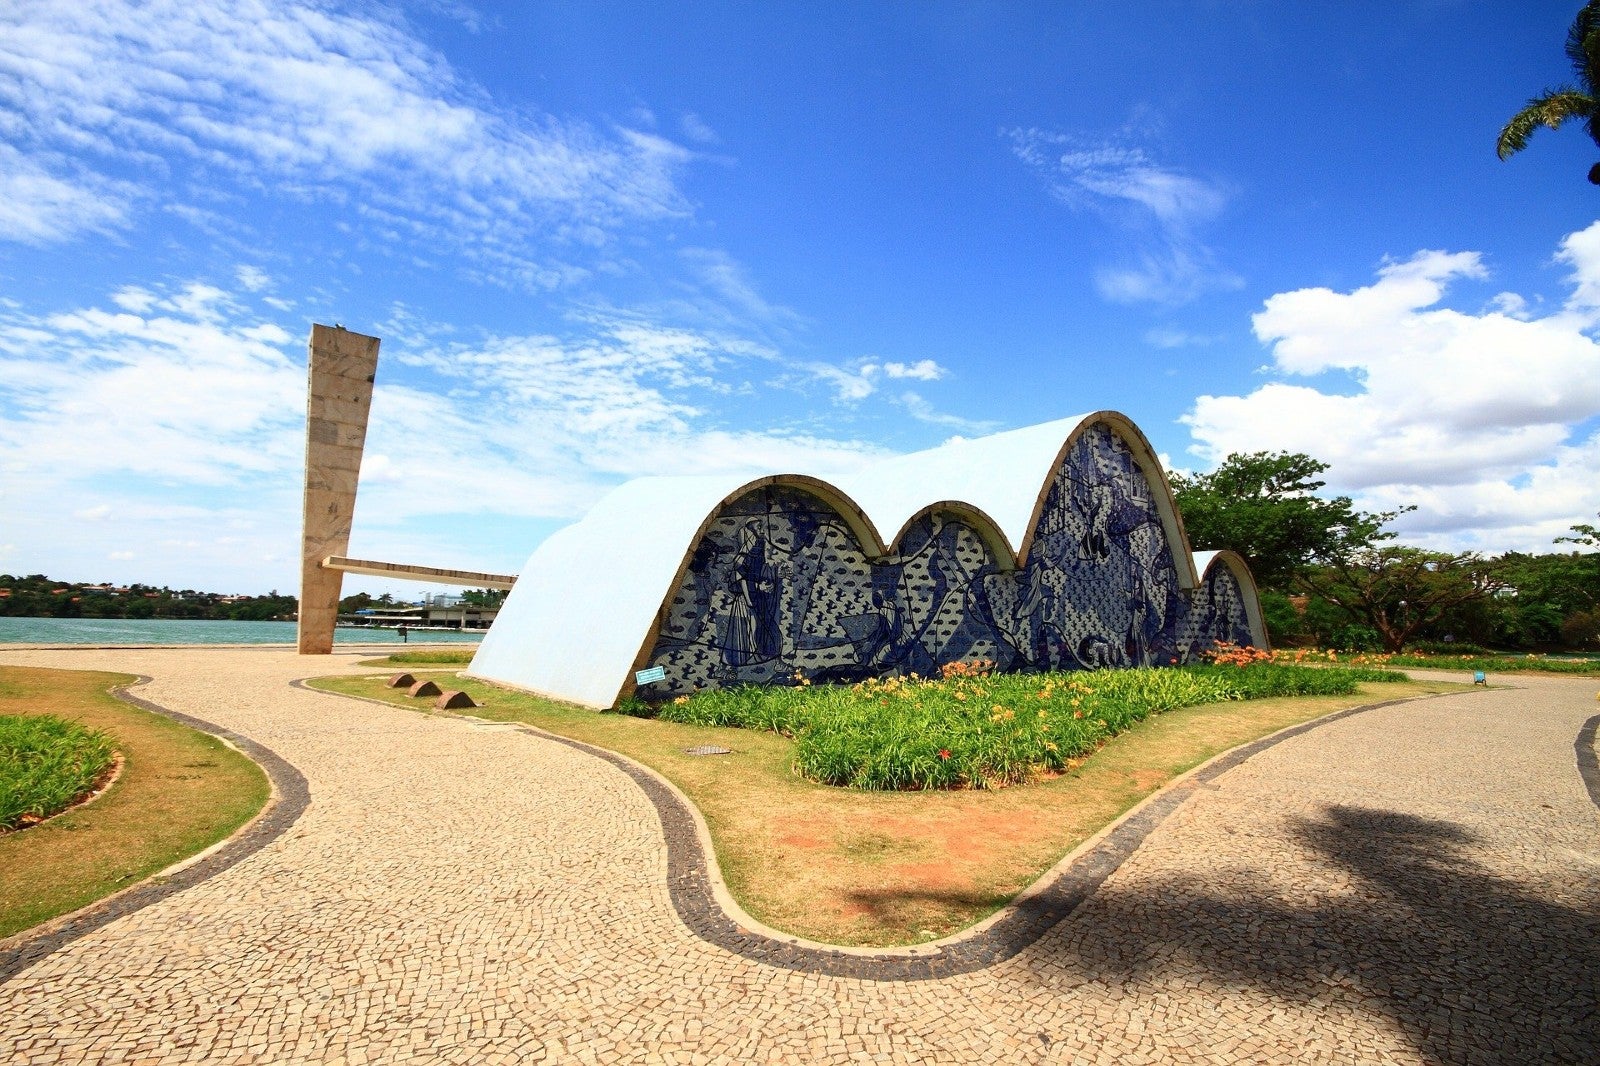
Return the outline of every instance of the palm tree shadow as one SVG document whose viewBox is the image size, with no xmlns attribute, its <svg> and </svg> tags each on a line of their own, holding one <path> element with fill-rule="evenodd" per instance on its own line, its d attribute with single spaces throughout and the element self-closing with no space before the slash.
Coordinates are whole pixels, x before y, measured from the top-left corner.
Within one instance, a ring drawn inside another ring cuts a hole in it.
<svg viewBox="0 0 1600 1066">
<path fill-rule="evenodd" d="M 1293 838 L 1323 860 L 1333 889 L 1286 896 L 1272 885 L 1222 889 L 1207 875 L 1104 886 L 1070 919 L 1014 961 L 1035 979 L 1052 987 L 1155 977 L 1174 969 L 1203 972 L 1218 982 L 1258 989 L 1288 1001 L 1329 1003 L 1388 1014 L 1426 1061 L 1600 1063 L 1600 881 L 1591 867 L 1557 879 L 1559 884 L 1527 886 L 1496 876 L 1464 852 L 1474 838 L 1459 825 L 1389 811 L 1342 806 L 1329 808 L 1322 819 L 1291 822 Z"/>
</svg>

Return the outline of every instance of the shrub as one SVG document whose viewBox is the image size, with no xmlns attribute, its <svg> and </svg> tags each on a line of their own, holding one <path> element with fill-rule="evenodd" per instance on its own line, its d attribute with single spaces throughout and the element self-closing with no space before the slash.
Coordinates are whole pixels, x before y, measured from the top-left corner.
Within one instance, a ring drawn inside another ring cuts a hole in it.
<svg viewBox="0 0 1600 1066">
<path fill-rule="evenodd" d="M 1591 649 L 1600 646 L 1600 609 L 1589 611 L 1578 611 L 1571 614 L 1561 623 L 1560 629 L 1563 642 L 1571 647 Z"/>
<path fill-rule="evenodd" d="M 1252 649 L 1222 650 L 1220 661 L 1202 666 L 1061 673 L 991 675 L 992 663 L 944 668 L 942 678 L 892 677 L 849 685 L 742 687 L 681 696 L 655 709 L 662 721 L 765 730 L 795 738 L 794 767 L 805 776 L 827 784 L 873 790 L 916 790 L 936 788 L 997 788 L 1071 768 L 1111 738 L 1150 715 L 1184 706 L 1268 696 L 1348 694 L 1363 680 L 1404 679 L 1391 671 L 1330 666 L 1315 669 L 1270 661 L 1270 654 Z"/>
<path fill-rule="evenodd" d="M 111 767 L 115 756 L 111 741 L 100 732 L 52 716 L 0 716 L 0 830 L 10 830 L 32 824 L 60 811 L 90 791 Z"/>
</svg>

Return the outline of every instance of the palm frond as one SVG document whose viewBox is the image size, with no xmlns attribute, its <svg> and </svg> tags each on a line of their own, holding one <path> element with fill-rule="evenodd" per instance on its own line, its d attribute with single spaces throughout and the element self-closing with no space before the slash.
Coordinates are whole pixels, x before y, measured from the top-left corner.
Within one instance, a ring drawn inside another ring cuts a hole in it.
<svg viewBox="0 0 1600 1066">
<path fill-rule="evenodd" d="M 1600 0 L 1589 0 L 1576 16 L 1569 30 L 1565 50 L 1581 87 L 1590 94 L 1594 96 L 1600 76 Z"/>
<path fill-rule="evenodd" d="M 1502 161 L 1526 147 L 1529 137 L 1541 125 L 1555 130 L 1572 118 L 1588 118 L 1597 114 L 1597 103 L 1595 98 L 1570 87 L 1562 87 L 1544 93 L 1530 100 L 1502 129 L 1497 144 L 1497 154 Z"/>
</svg>

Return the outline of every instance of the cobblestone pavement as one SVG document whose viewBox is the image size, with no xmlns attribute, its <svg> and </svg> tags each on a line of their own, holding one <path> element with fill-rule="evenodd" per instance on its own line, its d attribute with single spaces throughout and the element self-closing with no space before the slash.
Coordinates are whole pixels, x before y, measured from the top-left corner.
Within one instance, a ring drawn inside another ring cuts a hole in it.
<svg viewBox="0 0 1600 1066">
<path fill-rule="evenodd" d="M 304 660 L 281 650 L 0 651 L 0 662 L 151 674 L 140 696 L 251 737 L 297 767 L 310 785 L 310 806 L 281 836 L 234 866 L 72 941 L 0 986 L 0 1062 L 74 1062 L 1081 1062 L 1600 1062 L 1600 819 L 1577 769 L 1575 739 L 1599 709 L 1596 680 L 1503 678 L 1506 687 L 1357 713 L 1282 742 L 1196 790 L 1080 908 L 1020 954 L 990 968 L 938 980 L 867 980 L 765 966 L 696 938 L 672 908 L 660 819 L 638 786 L 620 770 L 578 750 L 524 733 L 379 707 L 287 687 L 293 677 L 353 668 L 353 655 Z"/>
</svg>

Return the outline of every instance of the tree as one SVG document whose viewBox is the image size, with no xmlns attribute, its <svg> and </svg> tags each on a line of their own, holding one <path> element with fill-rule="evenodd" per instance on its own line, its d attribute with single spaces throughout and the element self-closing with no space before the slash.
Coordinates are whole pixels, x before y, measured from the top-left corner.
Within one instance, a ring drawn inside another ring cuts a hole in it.
<svg viewBox="0 0 1600 1066">
<path fill-rule="evenodd" d="M 1339 559 L 1395 536 L 1381 529 L 1402 511 L 1368 514 L 1354 510 L 1350 497 L 1323 498 L 1313 494 L 1325 484 L 1319 477 L 1329 466 L 1302 453 L 1259 452 L 1247 454 L 1231 453 L 1214 472 L 1191 477 L 1169 475 L 1190 543 L 1198 550 L 1230 549 L 1244 556 L 1260 587 L 1286 590 L 1310 565 Z"/>
<path fill-rule="evenodd" d="M 1573 119 L 1585 119 L 1590 138 L 1600 147 L 1600 94 L 1597 90 L 1597 80 L 1600 76 L 1600 0 L 1589 0 L 1578 13 L 1569 29 L 1565 49 L 1578 83 L 1577 87 L 1566 85 L 1547 90 L 1530 100 L 1502 129 L 1497 144 L 1499 159 L 1504 160 L 1525 148 L 1532 133 L 1541 126 L 1555 129 Z M 1600 162 L 1589 170 L 1588 181 L 1600 186 Z"/>
<path fill-rule="evenodd" d="M 1372 627 L 1379 635 L 1387 652 L 1400 652 L 1408 641 L 1457 607 L 1486 599 L 1506 586 L 1496 561 L 1483 559 L 1474 553 L 1446 553 L 1401 546 L 1384 546 L 1362 549 L 1302 575 L 1304 585 L 1355 620 Z"/>
<path fill-rule="evenodd" d="M 468 589 L 461 594 L 463 603 L 468 605 L 487 608 L 492 607 L 498 607 L 504 600 L 507 594 L 504 589 Z"/>
<path fill-rule="evenodd" d="M 1600 527 L 1595 524 L 1579 523 L 1569 527 L 1576 536 L 1561 536 L 1554 538 L 1554 543 L 1571 543 L 1600 548 Z M 1600 4 L 1600 0 L 1595 1 Z"/>
</svg>

